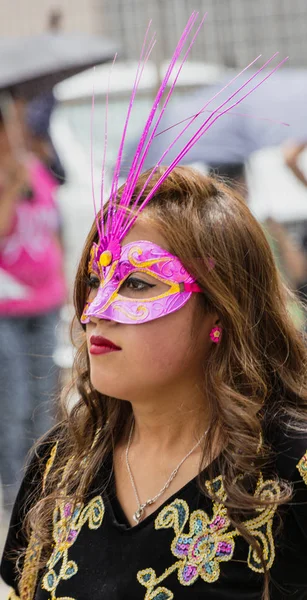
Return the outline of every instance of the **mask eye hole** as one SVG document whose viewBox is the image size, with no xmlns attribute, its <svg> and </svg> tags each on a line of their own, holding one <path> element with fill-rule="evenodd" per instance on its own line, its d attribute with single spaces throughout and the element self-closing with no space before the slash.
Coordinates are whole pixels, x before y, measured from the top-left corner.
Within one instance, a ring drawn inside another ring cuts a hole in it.
<svg viewBox="0 0 307 600">
<path fill-rule="evenodd" d="M 118 293 L 122 296 L 129 298 L 133 298 L 138 297 L 143 298 L 154 295 L 151 291 L 155 286 L 155 284 L 151 284 L 146 281 L 142 278 L 138 276 L 129 276 L 123 283 L 120 288 Z"/>
<path fill-rule="evenodd" d="M 118 293 L 122 296 L 129 298 L 138 298 L 142 299 L 151 298 L 155 297 L 164 293 L 169 289 L 169 286 L 150 276 L 142 273 L 135 273 L 137 274 L 130 275 L 123 283 L 120 288 Z"/>
</svg>

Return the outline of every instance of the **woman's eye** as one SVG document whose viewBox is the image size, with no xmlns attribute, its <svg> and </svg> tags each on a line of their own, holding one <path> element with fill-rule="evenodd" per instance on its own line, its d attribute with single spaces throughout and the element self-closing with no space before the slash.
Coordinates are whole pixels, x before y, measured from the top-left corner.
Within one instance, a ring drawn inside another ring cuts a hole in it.
<svg viewBox="0 0 307 600">
<path fill-rule="evenodd" d="M 155 284 L 149 284 L 149 283 L 137 278 L 133 277 L 129 277 L 124 283 L 122 287 L 128 289 L 136 291 L 144 291 L 149 289 L 155 287 Z"/>
<path fill-rule="evenodd" d="M 90 274 L 87 279 L 87 284 L 89 288 L 94 289 L 98 289 L 100 284 L 100 281 L 98 277 L 92 274 Z"/>
</svg>

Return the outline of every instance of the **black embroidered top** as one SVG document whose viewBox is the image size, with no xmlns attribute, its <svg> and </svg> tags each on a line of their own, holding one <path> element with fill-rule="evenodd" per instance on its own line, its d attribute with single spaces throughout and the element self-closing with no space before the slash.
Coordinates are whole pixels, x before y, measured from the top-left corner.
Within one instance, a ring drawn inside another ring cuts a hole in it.
<svg viewBox="0 0 307 600">
<path fill-rule="evenodd" d="M 222 477 L 218 474 L 206 484 L 209 489 L 213 486 L 220 501 L 214 502 L 200 493 L 196 479 L 192 480 L 137 526 L 130 527 L 111 487 L 104 495 L 97 493 L 97 481 L 94 493 L 89 494 L 87 501 L 73 510 L 69 503 L 59 502 L 55 508 L 53 530 L 54 548 L 44 571 L 34 576 L 29 567 L 38 555 L 39 549 L 32 538 L 28 548 L 21 580 L 18 585 L 13 562 L 9 557 L 25 542 L 20 529 L 25 502 L 33 481 L 42 476 L 37 469 L 34 461 L 28 471 L 16 501 L 1 567 L 1 574 L 5 582 L 12 587 L 11 599 L 19 597 L 23 600 L 172 600 L 192 600 L 202 598 L 209 600 L 261 600 L 263 587 L 263 568 L 258 556 L 230 523 L 224 503 L 225 495 Z M 302 600 L 307 598 L 307 438 L 292 440 L 284 435 L 278 444 L 274 469 L 280 477 L 292 483 L 294 491 L 292 502 L 281 509 L 282 528 L 274 505 L 258 511 L 255 517 L 243 521 L 249 531 L 259 543 L 271 575 L 271 600 Z M 280 488 L 273 479 L 260 475 L 254 494 L 259 497 L 278 497 Z M 57 455 L 54 446 L 46 468 L 45 477 Z"/>
</svg>

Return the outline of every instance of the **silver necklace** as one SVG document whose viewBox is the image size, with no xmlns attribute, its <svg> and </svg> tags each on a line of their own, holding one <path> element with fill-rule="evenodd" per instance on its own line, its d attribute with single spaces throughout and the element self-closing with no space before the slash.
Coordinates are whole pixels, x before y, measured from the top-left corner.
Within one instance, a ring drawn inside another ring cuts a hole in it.
<svg viewBox="0 0 307 600">
<path fill-rule="evenodd" d="M 176 476 L 179 470 L 182 465 L 187 459 L 196 449 L 200 444 L 203 439 L 207 433 L 207 429 L 198 441 L 193 447 L 184 457 L 176 467 L 171 473 L 169 478 L 159 492 L 152 498 L 150 498 L 143 503 L 141 503 L 138 493 L 133 475 L 131 469 L 128 458 L 132 435 L 134 427 L 134 422 L 133 422 L 130 430 L 129 437 L 126 449 L 126 464 L 131 483 L 137 502 L 137 509 L 133 515 L 133 519 L 137 524 L 143 519 L 145 510 L 147 506 L 154 504 L 157 500 L 167 489 L 170 485 L 173 480 Z"/>
</svg>

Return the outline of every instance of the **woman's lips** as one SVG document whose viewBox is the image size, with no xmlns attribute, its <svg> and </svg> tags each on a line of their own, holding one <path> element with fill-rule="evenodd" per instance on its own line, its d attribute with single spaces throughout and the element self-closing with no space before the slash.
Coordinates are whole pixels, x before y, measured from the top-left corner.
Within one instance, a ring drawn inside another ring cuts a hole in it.
<svg viewBox="0 0 307 600">
<path fill-rule="evenodd" d="M 117 346 L 111 341 L 101 336 L 92 335 L 90 338 L 90 348 L 89 353 L 95 355 L 104 354 L 121 350 L 121 348 Z"/>
</svg>

